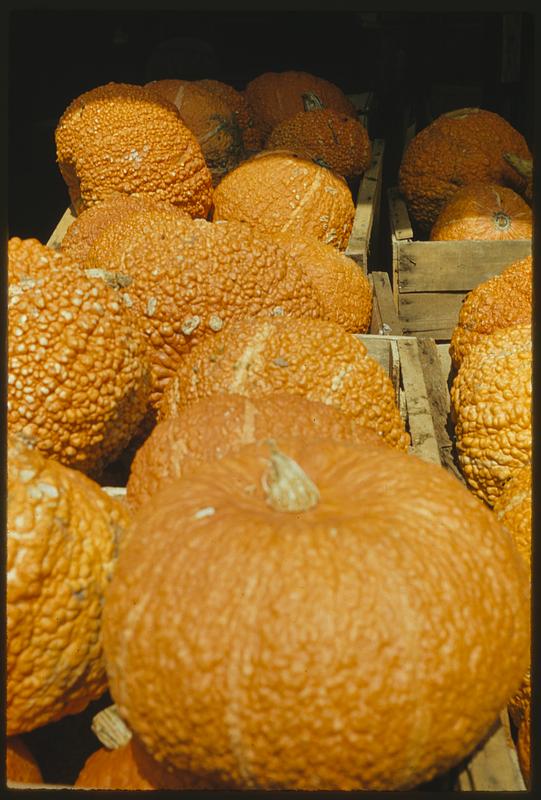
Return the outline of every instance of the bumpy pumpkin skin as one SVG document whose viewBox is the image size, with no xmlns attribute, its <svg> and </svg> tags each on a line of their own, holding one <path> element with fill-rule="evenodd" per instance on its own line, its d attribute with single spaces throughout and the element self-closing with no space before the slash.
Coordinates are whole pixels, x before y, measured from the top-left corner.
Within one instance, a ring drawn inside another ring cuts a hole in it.
<svg viewBox="0 0 541 800">
<path fill-rule="evenodd" d="M 368 355 L 365 345 L 338 325 L 327 321 L 289 318 L 257 319 L 233 321 L 212 339 L 205 339 L 183 359 L 177 372 L 166 387 L 160 408 L 160 418 L 181 413 L 189 403 L 216 393 L 236 393 L 250 398 L 278 392 L 295 394 L 336 407 L 365 426 L 377 431 L 388 444 L 405 450 L 411 442 L 396 404 L 394 388 L 388 375 L 380 364 Z"/>
<path fill-rule="evenodd" d="M 308 400 L 300 395 L 278 394 L 249 398 L 234 394 L 224 395 L 215 394 L 192 403 L 180 415 L 162 419 L 134 456 L 127 486 L 127 499 L 132 509 L 143 507 L 165 484 L 190 473 L 200 464 L 222 457 L 248 443 L 262 439 L 290 435 L 310 437 L 326 436 L 340 440 L 375 443 L 384 441 L 376 431 L 366 428 L 334 407 Z"/>
<path fill-rule="evenodd" d="M 218 95 L 191 81 L 175 79 L 163 79 L 147 83 L 146 88 L 173 103 L 178 110 L 182 120 L 192 133 L 196 136 L 212 176 L 214 186 L 228 172 L 236 166 L 245 156 L 242 138 L 242 134 L 233 111 L 229 105 Z"/>
<path fill-rule="evenodd" d="M 304 71 L 289 70 L 281 72 L 267 72 L 259 75 L 247 83 L 244 93 L 254 112 L 258 124 L 267 137 L 280 122 L 304 110 L 302 95 L 310 91 L 318 96 L 325 107 L 355 118 L 357 113 L 350 100 L 339 87 L 325 79 Z"/>
<path fill-rule="evenodd" d="M 126 505 L 109 496 L 96 484 L 77 470 L 72 470 L 28 447 L 20 437 L 8 436 L 7 530 L 7 735 L 18 735 L 82 710 L 92 701 L 100 697 L 107 687 L 100 636 L 103 594 L 113 572 L 119 543 L 132 519 Z"/>
<path fill-rule="evenodd" d="M 182 770 L 188 766 L 200 775 L 215 774 L 238 789 L 391 790 L 412 788 L 455 765 L 487 732 L 511 693 L 516 689 L 528 659 L 528 581 L 523 564 L 508 534 L 495 522 L 491 513 L 445 470 L 389 448 L 321 440 L 276 440 L 278 451 L 294 458 L 316 488 L 315 505 L 276 506 L 270 491 L 279 488 L 280 467 L 272 463 L 272 444 L 250 445 L 165 488 L 137 517 L 106 597 L 103 632 L 111 693 L 124 718 L 154 756 Z M 303 480 L 283 481 L 280 502 L 315 498 L 310 488 L 302 495 Z M 163 715 L 163 696 L 169 697 L 167 716 Z"/>
<path fill-rule="evenodd" d="M 532 238 L 533 220 L 531 207 L 512 189 L 495 184 L 477 183 L 463 187 L 456 192 L 444 206 L 429 234 L 431 241 L 459 240 L 499 240 L 528 239 Z"/>
<path fill-rule="evenodd" d="M 532 466 L 528 464 L 515 472 L 505 485 L 501 494 L 495 502 L 493 509 L 500 522 L 509 530 L 519 551 L 525 560 L 529 568 L 531 568 L 531 537 L 532 515 Z"/>
<path fill-rule="evenodd" d="M 413 138 L 405 151 L 399 171 L 399 188 L 406 201 L 410 215 L 421 231 L 428 233 L 435 222 L 444 205 L 461 186 L 477 182 L 494 183 L 510 187 L 522 195 L 526 182 L 503 157 L 506 152 L 511 151 L 530 159 L 531 154 L 523 136 L 498 114 L 482 109 L 466 108 L 442 114 Z"/>
<path fill-rule="evenodd" d="M 43 783 L 43 777 L 39 766 L 35 758 L 21 737 L 17 736 L 13 736 L 6 739 L 6 777 L 8 781 L 33 784 L 39 784 Z"/>
<path fill-rule="evenodd" d="M 18 241 L 8 244 L 11 278 L 8 290 L 8 429 L 23 434 L 45 454 L 67 465 L 97 476 L 106 464 L 116 458 L 128 443 L 146 413 L 150 394 L 150 362 L 145 339 L 129 309 L 125 308 L 118 293 L 101 279 L 88 277 L 76 266 L 55 267 L 43 274 L 42 256 L 47 263 L 51 249 L 34 240 L 24 248 Z M 29 259 L 30 251 L 37 267 L 33 278 Z M 17 258 L 23 250 L 25 259 L 19 273 Z"/>
<path fill-rule="evenodd" d="M 228 84 L 214 79 L 204 79 L 193 82 L 197 85 L 218 96 L 228 104 L 234 114 L 241 132 L 245 152 L 248 157 L 263 148 L 263 133 L 256 123 L 253 110 L 244 94 Z"/>
<path fill-rule="evenodd" d="M 29 278 L 45 277 L 53 270 L 73 268 L 76 264 L 72 258 L 66 254 L 44 245 L 35 238 L 22 239 L 18 237 L 11 237 L 8 241 L 8 258 L 7 262 L 9 283 L 16 282 L 22 279 Z"/>
<path fill-rule="evenodd" d="M 454 366 L 457 370 L 465 355 L 488 334 L 498 330 L 532 322 L 532 258 L 529 256 L 512 264 L 501 273 L 483 282 L 468 293 L 460 309 L 457 325 L 453 331 L 450 343 L 450 355 Z"/>
<path fill-rule="evenodd" d="M 240 220 L 270 232 L 289 232 L 312 236 L 341 250 L 346 249 L 353 225 L 355 207 L 349 187 L 342 177 L 306 158 L 289 150 L 267 150 L 257 154 L 244 162 L 224 177 L 214 192 L 213 220 Z"/>
<path fill-rule="evenodd" d="M 186 355 L 203 337 L 213 336 L 233 319 L 278 314 L 318 318 L 325 315 L 319 295 L 301 269 L 278 244 L 249 226 L 235 221 L 217 224 L 201 220 L 187 221 L 153 217 L 151 221 L 145 220 L 142 214 L 134 214 L 114 227 L 108 228 L 96 241 L 85 263 L 87 267 L 106 269 L 126 275 L 129 282 L 124 292 L 140 320 L 140 326 L 150 345 L 153 365 L 153 387 L 150 400 L 153 408 L 158 408 L 164 387 Z"/>
<path fill-rule="evenodd" d="M 142 86 L 112 82 L 87 91 L 73 100 L 61 116 L 55 131 L 55 137 L 58 167 L 67 185 L 71 201 L 78 212 L 97 203 L 113 191 L 154 196 L 180 206 L 193 217 L 207 217 L 212 201 L 212 177 L 196 137 L 182 121 L 175 106 Z"/>
<path fill-rule="evenodd" d="M 497 331 L 484 337 L 463 360 L 451 388 L 451 409 L 455 425 L 456 447 L 462 472 L 472 491 L 492 507 L 515 471 L 531 462 L 531 325 L 523 325 Z"/>
</svg>

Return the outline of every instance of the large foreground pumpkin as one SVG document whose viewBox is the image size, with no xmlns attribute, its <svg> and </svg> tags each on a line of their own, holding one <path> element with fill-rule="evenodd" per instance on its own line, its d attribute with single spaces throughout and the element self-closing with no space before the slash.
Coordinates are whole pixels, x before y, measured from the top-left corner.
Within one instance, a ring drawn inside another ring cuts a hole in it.
<svg viewBox="0 0 541 800">
<path fill-rule="evenodd" d="M 136 516 L 105 600 L 103 638 L 111 693 L 120 713 L 157 761 L 239 789 L 395 790 L 412 788 L 457 764 L 486 735 L 519 682 L 528 660 L 529 582 L 521 557 L 493 514 L 444 469 L 380 445 L 355 445 L 326 440 L 285 439 L 250 445 L 165 488 Z"/>
</svg>

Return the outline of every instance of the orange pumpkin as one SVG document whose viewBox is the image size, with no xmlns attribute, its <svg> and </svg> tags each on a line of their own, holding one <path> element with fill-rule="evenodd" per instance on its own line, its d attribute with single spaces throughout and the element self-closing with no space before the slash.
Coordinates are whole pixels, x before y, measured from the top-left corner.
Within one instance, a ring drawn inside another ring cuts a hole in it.
<svg viewBox="0 0 541 800">
<path fill-rule="evenodd" d="M 224 82 L 212 79 L 202 79 L 194 82 L 199 86 L 221 98 L 230 107 L 234 114 L 241 133 L 246 154 L 250 155 L 261 150 L 263 143 L 263 133 L 257 125 L 254 118 L 254 113 L 244 93 Z"/>
<path fill-rule="evenodd" d="M 43 778 L 41 770 L 38 763 L 30 750 L 25 743 L 22 737 L 18 736 L 12 736 L 6 738 L 6 776 L 9 781 L 28 784 L 38 784 L 43 783 Z"/>
</svg>

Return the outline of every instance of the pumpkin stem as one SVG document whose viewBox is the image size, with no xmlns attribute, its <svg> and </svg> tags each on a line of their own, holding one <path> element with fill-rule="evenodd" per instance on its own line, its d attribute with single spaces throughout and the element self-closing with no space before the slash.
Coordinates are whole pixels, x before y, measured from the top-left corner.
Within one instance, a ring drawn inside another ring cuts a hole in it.
<svg viewBox="0 0 541 800">
<path fill-rule="evenodd" d="M 119 748 L 128 743 L 132 737 L 132 733 L 124 721 L 119 714 L 116 705 L 113 704 L 99 712 L 92 718 L 91 728 L 99 740 L 102 745 L 111 750 Z"/>
<path fill-rule="evenodd" d="M 505 160 L 525 179 L 531 179 L 533 172 L 533 160 L 524 158 L 512 153 L 504 153 Z"/>
<path fill-rule="evenodd" d="M 267 440 L 271 450 L 269 467 L 262 477 L 261 482 L 269 505 L 275 510 L 294 512 L 305 511 L 317 505 L 320 496 L 319 491 L 313 482 L 293 459 L 280 451 L 273 440 Z"/>
<path fill-rule="evenodd" d="M 311 111 L 324 108 L 323 104 L 320 98 L 314 92 L 308 91 L 310 92 L 303 93 L 302 96 L 304 111 Z"/>
</svg>

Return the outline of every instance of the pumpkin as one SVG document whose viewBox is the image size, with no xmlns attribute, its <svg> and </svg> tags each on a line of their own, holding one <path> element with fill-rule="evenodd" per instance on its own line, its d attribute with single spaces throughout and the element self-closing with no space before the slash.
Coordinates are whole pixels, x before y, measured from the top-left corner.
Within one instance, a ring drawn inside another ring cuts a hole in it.
<svg viewBox="0 0 541 800">
<path fill-rule="evenodd" d="M 283 149 L 295 151 L 323 166 L 328 168 L 347 178 L 353 178 L 363 174 L 371 163 L 371 144 L 366 128 L 357 118 L 324 106 L 315 93 L 305 93 L 303 97 L 304 109 L 280 122 L 271 132 L 266 142 L 266 149 Z"/>
<path fill-rule="evenodd" d="M 288 437 L 249 445 L 167 486 L 136 516 L 131 536 L 122 550 L 104 605 L 103 636 L 111 694 L 123 717 L 156 759 L 175 769 L 215 777 L 239 790 L 407 790 L 458 764 L 489 731 L 511 693 L 516 690 L 527 661 L 529 585 L 524 566 L 509 536 L 489 511 L 443 468 L 384 446 Z"/>
<path fill-rule="evenodd" d="M 62 240 L 60 247 L 60 251 L 79 264 L 83 264 L 94 242 L 106 227 L 115 225 L 127 215 L 136 211 L 147 211 L 151 213 L 168 213 L 176 217 L 189 218 L 188 214 L 180 208 L 169 203 L 147 195 L 128 195 L 117 192 L 113 192 L 101 201 L 81 212 L 69 226 Z"/>
<path fill-rule="evenodd" d="M 182 121 L 175 106 L 155 93 L 137 85 L 111 82 L 87 91 L 75 98 L 64 111 L 55 129 L 55 141 L 58 166 L 68 189 L 71 201 L 77 212 L 98 202 L 114 191 L 130 194 L 150 195 L 177 205 L 194 217 L 207 217 L 212 201 L 212 177 L 196 137 Z"/>
<path fill-rule="evenodd" d="M 496 184 L 476 183 L 462 187 L 455 192 L 444 206 L 430 232 L 430 241 L 461 240 L 492 240 L 531 239 L 533 227 L 532 209 L 514 190 Z"/>
<path fill-rule="evenodd" d="M 182 120 L 198 141 L 215 184 L 245 157 L 241 132 L 234 112 L 228 103 L 216 94 L 191 81 L 175 79 L 163 79 L 147 83 L 146 88 L 173 103 L 178 110 Z"/>
<path fill-rule="evenodd" d="M 325 107 L 355 118 L 356 110 L 350 100 L 338 86 L 330 81 L 305 71 L 295 70 L 287 70 L 279 72 L 265 72 L 255 77 L 247 83 L 244 92 L 246 98 L 253 109 L 257 123 L 263 131 L 265 136 L 269 135 L 274 127 L 284 120 L 304 110 L 303 94 L 310 92 L 316 94 Z"/>
<path fill-rule="evenodd" d="M 8 255 L 7 266 L 8 280 L 9 284 L 41 277 L 45 277 L 52 271 L 75 267 L 73 260 L 65 254 L 44 245 L 35 238 L 22 239 L 15 236 L 8 239 Z"/>
<path fill-rule="evenodd" d="M 530 158 L 524 158 L 512 153 L 504 153 L 504 158 L 526 182 L 526 186 L 524 187 L 523 194 L 528 203 L 532 204 L 533 198 L 533 160 Z"/>
<path fill-rule="evenodd" d="M 518 729 L 517 746 L 517 752 L 520 768 L 528 791 L 531 791 L 532 786 L 531 769 L 531 705 L 528 701 L 525 712 Z"/>
<path fill-rule="evenodd" d="M 253 111 L 243 92 L 224 82 L 213 79 L 201 79 L 193 82 L 198 86 L 220 97 L 232 110 L 241 132 L 245 153 L 250 155 L 262 149 L 263 145 L 263 134 L 255 122 Z"/>
<path fill-rule="evenodd" d="M 496 331 L 485 336 L 464 358 L 451 387 L 451 409 L 455 428 L 456 446 L 461 470 L 472 491 L 492 507 L 516 470 L 531 462 L 531 325 L 521 325 Z"/>
<path fill-rule="evenodd" d="M 9 430 L 23 434 L 46 455 L 95 476 L 125 448 L 146 412 L 150 390 L 150 364 L 145 340 L 132 314 L 124 306 L 119 294 L 100 278 L 87 276 L 77 265 L 48 267 L 54 251 L 34 239 L 24 244 L 18 239 L 8 243 L 10 280 L 8 290 L 8 369 L 7 420 Z M 23 265 L 19 271 L 18 258 L 23 254 Z"/>
<path fill-rule="evenodd" d="M 493 183 L 508 186 L 521 194 L 525 186 L 525 181 L 503 157 L 506 152 L 511 151 L 522 157 L 532 158 L 524 137 L 498 113 L 478 108 L 464 108 L 442 114 L 413 137 L 403 155 L 399 171 L 399 189 L 406 201 L 410 216 L 421 232 L 429 232 L 446 202 L 463 186 L 477 182 Z"/>
<path fill-rule="evenodd" d="M 150 219 L 142 212 L 133 215 L 104 231 L 91 248 L 85 263 L 86 268 L 102 268 L 125 276 L 129 283 L 123 296 L 128 297 L 151 349 L 153 365 L 153 387 L 150 400 L 154 409 L 158 408 L 164 387 L 190 349 L 202 338 L 215 335 L 232 319 L 264 315 L 323 316 L 319 295 L 299 266 L 274 242 L 249 226 L 235 221 L 217 224 L 201 220 L 179 220 L 155 215 Z"/>
<path fill-rule="evenodd" d="M 306 158 L 287 150 L 265 150 L 246 160 L 224 177 L 214 192 L 213 220 L 237 220 L 247 222 L 264 231 L 298 233 L 311 236 L 344 250 L 347 246 L 353 225 L 355 209 L 351 192 L 344 178 Z"/>
<path fill-rule="evenodd" d="M 372 316 L 373 296 L 372 287 L 363 271 L 355 261 L 333 246 L 310 236 L 291 231 L 273 233 L 272 237 L 293 259 L 297 263 L 319 292 L 325 319 L 339 323 L 350 332 L 365 333 L 369 330 Z"/>
<path fill-rule="evenodd" d="M 410 440 L 396 404 L 394 387 L 384 368 L 368 354 L 366 346 L 356 337 L 347 333 L 338 324 L 326 321 L 284 317 L 244 319 L 232 322 L 214 337 L 203 340 L 182 361 L 175 375 L 166 386 L 160 408 L 160 419 L 182 413 L 190 403 L 216 393 L 234 393 L 250 398 L 284 392 L 298 395 L 336 407 L 365 426 L 377 431 L 386 442 L 401 449 L 407 449 Z"/>
<path fill-rule="evenodd" d="M 41 770 L 37 761 L 21 736 L 12 736 L 6 738 L 6 776 L 8 781 L 30 784 L 38 784 L 43 783 L 43 778 Z"/>
<path fill-rule="evenodd" d="M 127 501 L 133 509 L 143 507 L 165 484 L 190 473 L 201 463 L 219 458 L 249 442 L 284 434 L 312 437 L 322 435 L 341 440 L 382 442 L 376 431 L 366 428 L 334 407 L 296 395 L 277 393 L 250 398 L 232 394 L 214 394 L 192 403 L 181 415 L 162 419 L 134 456 L 127 485 Z"/>
<path fill-rule="evenodd" d="M 113 572 L 119 543 L 131 519 L 127 505 L 109 495 L 84 474 L 45 457 L 20 437 L 9 435 L 7 457 L 7 605 L 6 714 L 8 735 L 18 735 L 83 710 L 91 701 L 101 697 L 107 686 L 100 636 L 103 594 Z"/>
<path fill-rule="evenodd" d="M 531 464 L 527 464 L 515 472 L 506 483 L 500 495 L 495 502 L 493 508 L 494 512 L 500 521 L 510 532 L 520 553 L 523 557 L 529 568 L 531 568 L 531 537 L 532 515 L 532 469 Z"/>
<path fill-rule="evenodd" d="M 528 256 L 511 264 L 499 274 L 481 283 L 466 295 L 460 310 L 457 324 L 452 333 L 449 350 L 453 365 L 458 368 L 462 360 L 475 344 L 483 340 L 486 335 L 498 330 L 517 325 L 531 322 L 532 314 L 532 257 Z"/>
</svg>

